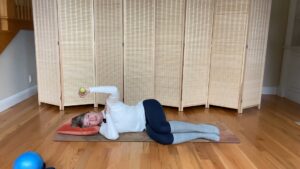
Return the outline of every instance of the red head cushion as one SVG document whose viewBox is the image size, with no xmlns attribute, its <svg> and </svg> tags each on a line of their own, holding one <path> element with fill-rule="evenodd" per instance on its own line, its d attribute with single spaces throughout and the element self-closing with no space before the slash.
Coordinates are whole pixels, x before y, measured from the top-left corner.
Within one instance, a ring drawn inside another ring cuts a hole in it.
<svg viewBox="0 0 300 169">
<path fill-rule="evenodd" d="M 67 122 L 63 124 L 57 129 L 57 133 L 61 134 L 78 135 L 94 135 L 98 134 L 99 130 L 99 126 L 96 126 L 84 128 L 76 127 L 72 127 L 70 122 Z"/>
</svg>

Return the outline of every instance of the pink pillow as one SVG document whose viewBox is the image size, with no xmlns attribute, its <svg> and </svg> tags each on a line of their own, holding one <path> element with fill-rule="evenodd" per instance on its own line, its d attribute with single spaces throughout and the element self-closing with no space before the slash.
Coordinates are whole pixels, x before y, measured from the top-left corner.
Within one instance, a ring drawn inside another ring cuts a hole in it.
<svg viewBox="0 0 300 169">
<path fill-rule="evenodd" d="M 96 126 L 84 128 L 76 127 L 72 127 L 70 122 L 67 122 L 63 124 L 57 129 L 57 133 L 61 134 L 76 135 L 94 135 L 98 134 L 99 130 L 99 126 Z"/>
</svg>

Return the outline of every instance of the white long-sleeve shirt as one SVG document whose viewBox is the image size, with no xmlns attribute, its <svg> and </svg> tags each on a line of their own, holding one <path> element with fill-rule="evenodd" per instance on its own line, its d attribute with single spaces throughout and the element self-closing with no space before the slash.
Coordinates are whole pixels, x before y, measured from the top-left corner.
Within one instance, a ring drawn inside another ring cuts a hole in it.
<svg viewBox="0 0 300 169">
<path fill-rule="evenodd" d="M 105 93 L 109 95 L 106 101 L 106 110 L 102 111 L 103 114 L 106 119 L 106 123 L 102 122 L 99 132 L 108 139 L 116 140 L 119 136 L 119 133 L 130 132 L 140 132 L 144 130 L 146 124 L 144 107 L 142 101 L 136 105 L 132 106 L 127 105 L 120 101 L 119 94 L 117 87 L 113 86 L 101 86 L 97 87 L 93 87 L 89 88 L 90 92 L 95 93 Z"/>
</svg>

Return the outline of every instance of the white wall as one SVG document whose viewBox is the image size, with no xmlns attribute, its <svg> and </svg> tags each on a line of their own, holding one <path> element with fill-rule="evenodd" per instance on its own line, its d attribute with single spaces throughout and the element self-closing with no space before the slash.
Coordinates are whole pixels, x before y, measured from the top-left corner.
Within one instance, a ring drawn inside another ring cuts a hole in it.
<svg viewBox="0 0 300 169">
<path fill-rule="evenodd" d="M 280 79 L 282 59 L 284 51 L 285 38 L 286 34 L 287 24 L 289 9 L 290 0 L 273 0 L 272 3 L 271 15 L 270 22 L 267 52 L 265 70 L 263 87 L 264 85 L 264 93 L 267 94 L 275 94 L 277 93 L 277 89 L 280 83 Z"/>
<path fill-rule="evenodd" d="M 300 23 L 300 14 L 298 10 L 300 9 L 300 0 L 291 0 L 288 24 L 287 34 L 285 44 L 285 52 L 283 57 L 282 70 L 280 88 L 280 96 L 285 97 L 298 103 L 300 103 L 300 44 L 296 43 L 292 43 L 297 36 L 294 35 L 295 30 L 296 31 L 300 32 L 300 31 L 297 24 L 294 23 Z"/>
<path fill-rule="evenodd" d="M 36 73 L 35 52 L 34 41 L 34 35 L 33 31 L 29 31 L 21 30 L 10 43 L 4 51 L 0 55 L 0 112 L 2 111 L 14 103 L 21 101 L 31 95 L 36 93 L 36 86 L 37 82 Z M 31 75 L 32 81 L 30 84 L 29 80 L 29 75 Z"/>
<path fill-rule="evenodd" d="M 284 72 L 282 76 L 282 82 L 283 80 L 281 87 L 281 96 L 289 99 L 298 103 L 300 103 L 300 47 L 298 48 L 294 48 L 286 49 L 284 61 Z"/>
</svg>

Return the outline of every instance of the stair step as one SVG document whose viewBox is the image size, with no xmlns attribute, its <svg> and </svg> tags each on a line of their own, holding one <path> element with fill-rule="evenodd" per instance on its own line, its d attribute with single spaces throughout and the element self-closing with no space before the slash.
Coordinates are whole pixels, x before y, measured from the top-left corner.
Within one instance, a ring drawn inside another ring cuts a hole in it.
<svg viewBox="0 0 300 169">
<path fill-rule="evenodd" d="M 14 37 L 19 31 L 23 29 L 28 30 L 33 30 L 33 22 L 23 21 L 19 21 L 21 22 L 9 22 L 8 25 L 9 30 L 0 30 L 0 55 L 3 51 Z"/>
<path fill-rule="evenodd" d="M 0 42 L 0 55 L 4 50 L 14 37 L 15 36 L 17 32 L 13 33 L 15 32 L 2 32 L 2 33 L 0 32 L 1 33 L 0 40 L 1 44 Z"/>
<path fill-rule="evenodd" d="M 31 4 L 30 0 L 2 0 L 6 2 L 4 3 L 0 3 L 1 9 L 5 9 L 7 12 L 2 14 L 1 12 L 0 16 L 0 55 L 3 51 L 19 31 L 23 29 L 32 30 L 33 30 L 33 26 L 32 15 L 28 13 L 32 12 L 31 6 L 28 4 Z"/>
</svg>

